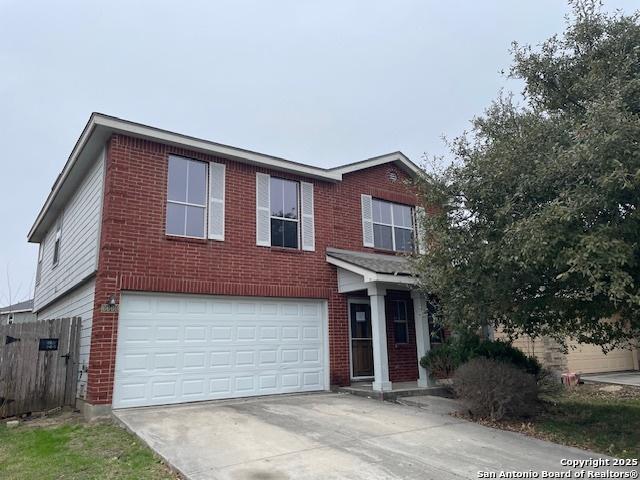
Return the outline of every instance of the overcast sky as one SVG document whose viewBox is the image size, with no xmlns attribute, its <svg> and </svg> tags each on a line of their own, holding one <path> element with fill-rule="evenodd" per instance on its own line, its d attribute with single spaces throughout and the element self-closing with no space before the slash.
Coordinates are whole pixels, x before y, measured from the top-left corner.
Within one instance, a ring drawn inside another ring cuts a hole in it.
<svg viewBox="0 0 640 480">
<path fill-rule="evenodd" d="M 166 1 L 41 2 L 18 0 L 0 1 L 0 306 L 8 301 L 7 268 L 15 301 L 31 296 L 38 246 L 28 244 L 25 237 L 92 110 L 179 132 L 327 168 L 400 149 L 418 163 L 423 153 L 444 154 L 442 136 L 455 137 L 468 127 L 470 118 L 481 113 L 502 88 L 518 92 L 521 86 L 499 74 L 510 65 L 510 41 L 535 44 L 562 30 L 568 6 L 560 0 L 374 1 L 319 0 L 170 2 Z M 638 1 L 606 0 L 606 8 L 630 12 Z"/>
</svg>

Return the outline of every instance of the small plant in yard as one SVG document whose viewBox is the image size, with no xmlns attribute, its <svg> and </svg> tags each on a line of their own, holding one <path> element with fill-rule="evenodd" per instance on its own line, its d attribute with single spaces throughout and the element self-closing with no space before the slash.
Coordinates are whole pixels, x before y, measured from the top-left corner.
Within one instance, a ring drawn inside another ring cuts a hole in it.
<svg viewBox="0 0 640 480">
<path fill-rule="evenodd" d="M 458 368 L 455 373 L 453 379 L 454 390 L 473 416 L 490 419 L 495 421 L 507 418 L 527 417 L 535 414 L 538 409 L 538 387 L 535 376 L 503 361 L 479 357 L 471 360 Z"/>
<path fill-rule="evenodd" d="M 560 397 L 561 397 L 565 390 L 558 373 L 546 368 L 542 368 L 536 376 L 538 387 L 538 396 L 543 402 L 556 403 Z"/>
</svg>

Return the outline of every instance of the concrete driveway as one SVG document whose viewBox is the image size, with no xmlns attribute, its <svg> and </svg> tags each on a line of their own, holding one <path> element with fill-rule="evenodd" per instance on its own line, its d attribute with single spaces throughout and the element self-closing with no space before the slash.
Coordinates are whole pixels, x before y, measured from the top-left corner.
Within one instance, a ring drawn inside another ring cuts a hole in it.
<svg viewBox="0 0 640 480">
<path fill-rule="evenodd" d="M 586 382 L 607 383 L 612 384 L 633 386 L 640 387 L 640 371 L 630 371 L 625 372 L 620 372 L 597 374 L 587 374 L 582 376 L 582 379 Z"/>
<path fill-rule="evenodd" d="M 202 403 L 170 407 L 118 410 L 115 415 L 152 448 L 189 479 L 439 479 L 478 479 L 480 471 L 497 472 L 502 470 L 563 472 L 569 469 L 561 465 L 561 459 L 587 459 L 597 455 L 511 433 L 487 428 L 446 415 L 450 407 L 446 400 L 435 397 L 422 408 L 395 404 L 342 394 L 321 393 L 317 394 L 265 397 L 257 399 Z"/>
</svg>

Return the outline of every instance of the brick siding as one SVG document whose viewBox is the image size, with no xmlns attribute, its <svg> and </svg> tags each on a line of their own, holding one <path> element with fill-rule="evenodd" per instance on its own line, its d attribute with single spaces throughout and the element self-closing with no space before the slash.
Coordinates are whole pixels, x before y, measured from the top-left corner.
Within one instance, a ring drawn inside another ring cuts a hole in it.
<svg viewBox="0 0 640 480">
<path fill-rule="evenodd" d="M 416 197 L 406 185 L 406 174 L 389 163 L 345 175 L 342 182 L 334 183 L 297 176 L 122 135 L 115 135 L 108 141 L 103 210 L 87 394 L 87 400 L 94 404 L 111 404 L 114 374 L 117 331 L 117 314 L 101 313 L 100 306 L 114 294 L 119 304 L 121 291 L 145 291 L 248 296 L 316 298 L 328 300 L 329 314 L 330 380 L 332 384 L 344 385 L 349 383 L 349 359 L 347 297 L 337 292 L 336 268 L 326 263 L 325 250 L 328 246 L 353 250 L 374 251 L 362 246 L 362 231 L 360 211 L 360 195 L 364 193 L 392 201 L 415 205 Z M 165 234 L 167 170 L 169 153 L 226 164 L 225 242 L 171 237 Z M 313 182 L 314 188 L 316 251 L 312 252 L 256 246 L 255 180 L 257 171 L 280 177 Z M 394 353 L 390 365 L 395 378 L 417 378 L 415 351 L 415 330 L 411 331 L 413 355 Z M 399 179 L 391 182 L 388 173 L 393 168 Z"/>
</svg>

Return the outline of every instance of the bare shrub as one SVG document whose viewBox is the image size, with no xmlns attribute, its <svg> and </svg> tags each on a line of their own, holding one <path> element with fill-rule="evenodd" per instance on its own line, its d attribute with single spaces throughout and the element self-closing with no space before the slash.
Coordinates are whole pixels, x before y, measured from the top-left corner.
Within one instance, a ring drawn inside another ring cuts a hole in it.
<svg viewBox="0 0 640 480">
<path fill-rule="evenodd" d="M 493 420 L 500 420 L 506 418 L 526 417 L 535 414 L 538 407 L 538 388 L 535 376 L 505 362 L 479 357 L 473 359 L 459 367 L 454 374 L 454 389 L 459 398 L 464 402 L 472 415 Z"/>
</svg>

